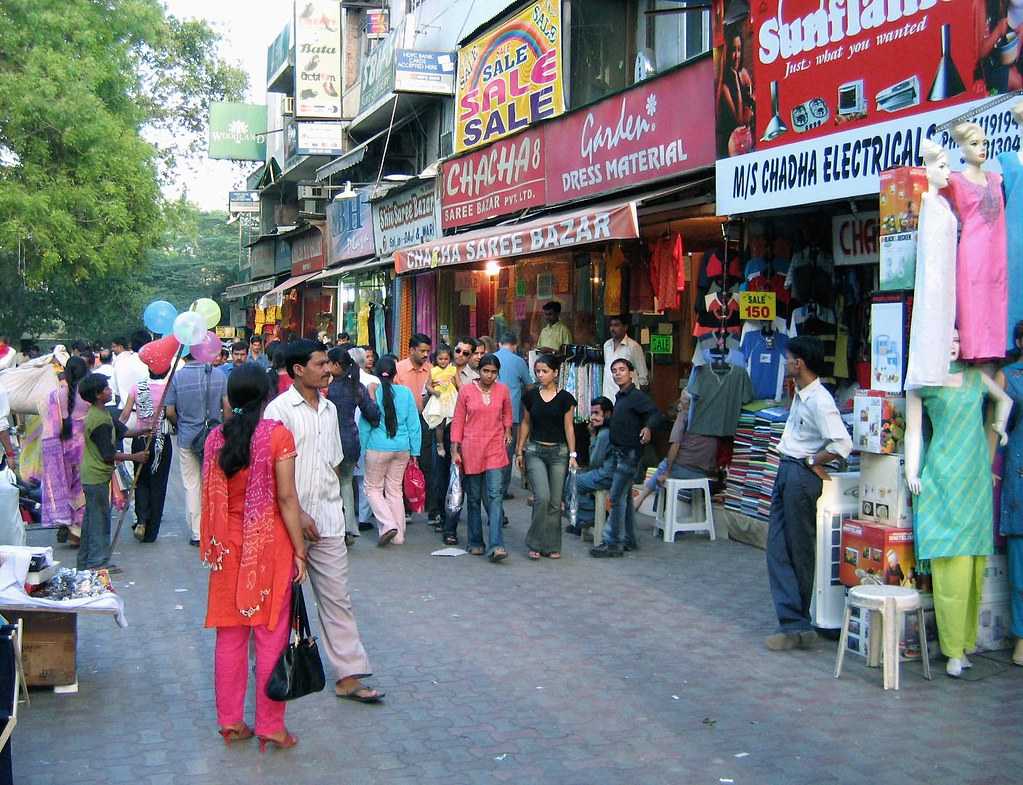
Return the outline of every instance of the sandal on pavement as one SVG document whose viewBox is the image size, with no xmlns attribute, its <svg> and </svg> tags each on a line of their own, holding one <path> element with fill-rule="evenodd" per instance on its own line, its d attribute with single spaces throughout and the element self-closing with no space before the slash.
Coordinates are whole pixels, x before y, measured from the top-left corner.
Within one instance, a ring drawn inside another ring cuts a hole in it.
<svg viewBox="0 0 1023 785">
<path fill-rule="evenodd" d="M 475 556 L 482 556 L 484 553 L 484 548 L 478 546 L 474 546 L 469 549 L 469 554 Z"/>
<path fill-rule="evenodd" d="M 489 560 L 493 563 L 497 563 L 507 558 L 508 555 L 506 549 L 499 547 L 493 550 L 489 556 Z"/>
<path fill-rule="evenodd" d="M 561 558 L 560 552 L 556 551 L 542 554 L 542 555 L 548 558 L 556 560 Z"/>
<path fill-rule="evenodd" d="M 377 690 L 364 686 L 360 686 L 359 688 L 347 693 L 336 692 L 336 697 L 366 704 L 380 703 L 385 696 L 385 693 L 378 692 Z"/>
<path fill-rule="evenodd" d="M 381 535 L 378 542 L 378 546 L 384 547 L 389 543 L 396 537 L 398 533 L 398 529 L 390 529 Z"/>
<path fill-rule="evenodd" d="M 527 552 L 528 559 L 532 560 L 539 560 L 541 556 L 539 552 L 531 550 Z"/>
<path fill-rule="evenodd" d="M 453 546 L 458 544 L 458 540 L 456 536 L 452 535 L 447 535 L 442 539 L 445 545 Z"/>
<path fill-rule="evenodd" d="M 247 740 L 252 738 L 254 734 L 252 728 L 243 722 L 238 726 L 229 726 L 218 729 L 218 733 L 222 736 L 226 746 L 230 746 L 233 742 Z"/>
<path fill-rule="evenodd" d="M 268 744 L 274 745 L 281 749 L 288 749 L 298 745 L 298 738 L 285 730 L 282 738 L 258 735 L 260 753 L 264 753 Z"/>
</svg>

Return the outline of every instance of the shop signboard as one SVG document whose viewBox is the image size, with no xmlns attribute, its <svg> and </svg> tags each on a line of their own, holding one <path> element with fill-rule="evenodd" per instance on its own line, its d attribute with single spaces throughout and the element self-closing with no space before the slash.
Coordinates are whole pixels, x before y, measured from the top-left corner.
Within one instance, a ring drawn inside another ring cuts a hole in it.
<svg viewBox="0 0 1023 785">
<path fill-rule="evenodd" d="M 776 296 L 775 292 L 742 291 L 739 297 L 739 311 L 740 319 L 744 321 L 753 320 L 772 322 L 776 316 Z"/>
<path fill-rule="evenodd" d="M 274 268 L 275 273 L 285 273 L 290 271 L 292 267 L 292 244 L 290 239 L 284 238 L 279 238 L 275 241 Z"/>
<path fill-rule="evenodd" d="M 229 213 L 260 213 L 260 208 L 259 191 L 231 191 L 229 194 Z"/>
<path fill-rule="evenodd" d="M 1009 109 L 1011 100 L 977 113 L 988 102 L 979 101 L 964 106 L 950 107 L 877 124 L 864 129 L 844 131 L 786 146 L 718 160 L 715 168 L 717 208 L 720 215 L 730 215 L 879 194 L 881 171 L 902 166 L 923 166 L 920 143 L 928 137 L 952 152 L 949 162 L 952 170 L 961 170 L 964 164 L 949 130 L 936 131 L 936 127 L 964 113 L 984 128 L 988 142 L 987 171 L 1000 171 L 995 157 L 1002 152 L 1020 149 L 1020 136 Z"/>
<path fill-rule="evenodd" d="M 311 155 L 332 156 L 339 156 L 345 152 L 344 143 L 344 131 L 346 124 L 339 122 L 299 122 L 295 124 L 297 131 L 297 135 L 295 143 L 295 154 L 305 156 Z"/>
<path fill-rule="evenodd" d="M 454 95 L 455 56 L 450 52 L 423 51 L 411 49 L 397 49 L 394 58 L 394 79 L 393 89 L 397 92 L 424 94 L 432 94 L 449 96 Z"/>
<path fill-rule="evenodd" d="M 547 203 L 545 141 L 544 128 L 540 127 L 494 143 L 483 150 L 455 159 L 444 162 L 441 169 L 441 191 L 442 225 L 445 230 L 472 224 L 530 207 L 542 206 Z"/>
<path fill-rule="evenodd" d="M 266 75 L 267 85 L 273 84 L 287 66 L 292 50 L 292 23 L 290 19 L 267 50 L 267 62 Z"/>
<path fill-rule="evenodd" d="M 656 180 L 714 164 L 714 143 L 706 127 L 706 119 L 714 111 L 713 62 L 708 57 L 603 101 L 588 109 L 572 113 L 545 126 L 547 167 L 547 191 L 549 203 L 554 204 L 608 192 Z"/>
<path fill-rule="evenodd" d="M 208 157 L 212 159 L 255 161 L 264 161 L 266 152 L 267 110 L 266 105 L 223 102 L 216 102 L 210 105 Z"/>
<path fill-rule="evenodd" d="M 326 259 L 324 249 L 323 235 L 320 229 L 315 227 L 305 233 L 294 238 L 291 243 L 291 275 L 302 275 L 324 269 L 326 265 Z"/>
<path fill-rule="evenodd" d="M 374 239 L 371 208 L 364 192 L 359 192 L 355 198 L 336 199 L 326 206 L 326 215 L 328 230 L 328 261 L 331 266 L 343 261 L 371 256 L 374 252 Z"/>
<path fill-rule="evenodd" d="M 584 245 L 638 237 L 638 221 L 635 201 L 610 205 L 602 205 L 566 214 L 548 216 L 516 226 L 498 226 L 443 238 L 415 247 L 394 252 L 395 268 L 397 273 L 527 255 L 534 255 Z"/>
<path fill-rule="evenodd" d="M 365 31 L 367 39 L 378 39 L 386 37 L 389 31 L 389 9 L 371 9 L 366 11 Z"/>
<path fill-rule="evenodd" d="M 650 337 L 650 353 L 653 355 L 671 355 L 673 351 L 673 335 L 653 334 Z"/>
<path fill-rule="evenodd" d="M 373 204 L 372 211 L 377 255 L 383 257 L 399 249 L 428 242 L 440 236 L 435 183 L 431 181 L 388 197 Z"/>
<path fill-rule="evenodd" d="M 836 266 L 877 263 L 879 259 L 879 213 L 874 211 L 841 215 L 832 217 L 832 245 L 834 262 Z"/>
<path fill-rule="evenodd" d="M 563 114 L 561 1 L 557 0 L 537 0 L 459 49 L 456 91 L 455 152 L 462 152 L 496 141 L 541 120 Z"/>
<path fill-rule="evenodd" d="M 342 9 L 338 0 L 304 0 L 295 3 L 294 31 L 295 41 L 295 117 L 301 118 L 337 119 L 341 117 L 341 96 L 343 92 L 342 67 Z"/>
<path fill-rule="evenodd" d="M 376 44 L 363 59 L 360 76 L 359 115 L 366 113 L 385 97 L 394 91 L 394 65 L 395 51 L 406 27 L 403 23 L 399 26 Z"/>
</svg>

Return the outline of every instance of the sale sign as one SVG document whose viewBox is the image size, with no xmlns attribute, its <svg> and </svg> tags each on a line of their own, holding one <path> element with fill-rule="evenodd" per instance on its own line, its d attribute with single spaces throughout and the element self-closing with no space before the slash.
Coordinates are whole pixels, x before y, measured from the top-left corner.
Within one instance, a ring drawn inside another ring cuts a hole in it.
<svg viewBox="0 0 1023 785">
<path fill-rule="evenodd" d="M 562 80 L 561 21 L 561 0 L 538 0 L 459 50 L 456 95 L 455 152 L 463 152 L 500 139 L 543 119 L 564 113 Z"/>
<path fill-rule="evenodd" d="M 776 294 L 772 292 L 761 292 L 745 291 L 740 293 L 739 304 L 740 320 L 750 320 L 773 321 L 776 315 Z"/>
<path fill-rule="evenodd" d="M 546 129 L 549 203 L 558 203 L 607 192 L 679 174 L 696 168 L 713 165 L 715 159 L 714 140 L 706 127 L 706 118 L 712 114 L 714 104 L 712 60 L 703 60 L 603 101 L 586 110 L 575 112 L 548 125 Z"/>
<path fill-rule="evenodd" d="M 442 228 L 449 229 L 471 224 L 530 207 L 542 206 L 547 203 L 545 171 L 545 137 L 542 127 L 496 142 L 483 150 L 443 163 L 441 171 Z"/>
</svg>

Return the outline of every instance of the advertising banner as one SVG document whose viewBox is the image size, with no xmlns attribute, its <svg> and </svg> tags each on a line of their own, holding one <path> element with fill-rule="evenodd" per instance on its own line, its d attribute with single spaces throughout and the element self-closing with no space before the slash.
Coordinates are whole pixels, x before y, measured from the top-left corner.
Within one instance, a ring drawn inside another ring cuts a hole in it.
<svg viewBox="0 0 1023 785">
<path fill-rule="evenodd" d="M 367 38 L 372 39 L 377 39 L 385 37 L 389 32 L 389 9 L 373 9 L 366 11 L 366 16 L 365 29 Z"/>
<path fill-rule="evenodd" d="M 328 122 L 299 122 L 295 124 L 297 128 L 297 134 L 295 146 L 295 154 L 303 155 L 339 156 L 345 152 L 344 141 L 344 134 L 345 124 Z"/>
<path fill-rule="evenodd" d="M 635 201 L 608 206 L 599 206 L 567 214 L 547 216 L 524 224 L 503 227 L 499 226 L 444 238 L 409 249 L 394 251 L 395 269 L 398 274 L 416 270 L 537 254 L 582 245 L 620 239 L 634 239 L 638 237 L 638 221 Z"/>
<path fill-rule="evenodd" d="M 267 111 L 266 105 L 223 102 L 217 102 L 210 105 L 208 157 L 212 159 L 242 160 L 264 162 L 266 151 Z"/>
<path fill-rule="evenodd" d="M 482 150 L 463 157 L 443 162 L 441 172 L 442 227 L 446 229 L 468 225 L 529 207 L 542 206 L 547 203 L 544 129 L 540 127 L 497 142 Z"/>
<path fill-rule="evenodd" d="M 715 169 L 717 206 L 719 214 L 732 215 L 879 193 L 881 171 L 902 166 L 923 166 L 919 144 L 929 137 L 950 151 L 949 160 L 952 170 L 961 170 L 964 164 L 949 130 L 936 131 L 935 127 L 986 103 L 980 101 L 876 124 L 864 129 L 846 131 L 774 149 L 718 160 Z M 971 117 L 983 127 L 988 141 L 988 162 L 985 169 L 1000 171 L 995 157 L 1002 152 L 1020 149 L 1020 135 L 1010 112 L 1011 100 Z"/>
<path fill-rule="evenodd" d="M 561 0 L 539 0 L 459 49 L 456 94 L 455 152 L 463 152 L 498 140 L 543 119 L 563 114 Z"/>
<path fill-rule="evenodd" d="M 401 248 L 428 242 L 439 236 L 438 203 L 434 182 L 428 182 L 373 203 L 372 210 L 377 256 L 386 256 Z"/>
<path fill-rule="evenodd" d="M 292 48 L 292 24 L 290 20 L 268 48 L 267 57 L 266 79 L 268 85 L 272 84 L 288 64 Z"/>
<path fill-rule="evenodd" d="M 879 213 L 875 211 L 866 213 L 832 216 L 833 257 L 835 266 L 875 263 L 879 262 Z"/>
<path fill-rule="evenodd" d="M 365 193 L 360 192 L 356 198 L 336 199 L 326 206 L 326 216 L 328 227 L 328 264 L 333 265 L 342 261 L 361 258 L 374 255 L 374 241 L 371 208 Z"/>
<path fill-rule="evenodd" d="M 231 191 L 229 194 L 229 213 L 256 213 L 260 212 L 259 191 Z"/>
<path fill-rule="evenodd" d="M 450 96 L 454 94 L 455 58 L 451 52 L 422 51 L 410 49 L 400 49 L 395 52 L 394 67 L 394 90 L 398 92 L 445 95 Z"/>
<path fill-rule="evenodd" d="M 735 11 L 739 5 L 715 0 L 716 42 L 718 47 L 717 106 L 718 153 L 720 157 L 773 148 L 801 139 L 810 139 L 953 105 L 986 95 L 991 90 L 1005 91 L 1004 81 L 1012 79 L 1006 67 L 1018 58 L 1018 41 L 1014 39 L 999 49 L 997 61 L 980 57 L 980 41 L 989 31 L 978 31 L 977 21 L 989 18 L 981 0 L 918 0 L 887 2 L 880 0 L 766 0 L 748 5 L 749 17 Z"/>
<path fill-rule="evenodd" d="M 713 112 L 713 63 L 709 57 L 596 104 L 589 109 L 576 112 L 546 125 L 547 189 L 548 203 L 555 204 L 677 175 L 685 171 L 714 164 L 714 142 L 706 128 L 706 119 Z"/>
<path fill-rule="evenodd" d="M 381 40 L 363 59 L 360 74 L 359 115 L 363 114 L 373 108 L 379 101 L 394 91 L 394 64 L 395 52 L 404 36 L 405 24 L 403 23 Z"/>
<path fill-rule="evenodd" d="M 302 235 L 291 240 L 291 275 L 301 275 L 324 269 L 326 262 L 324 251 L 323 234 L 319 228 L 315 228 Z"/>
<path fill-rule="evenodd" d="M 342 68 L 342 10 L 338 0 L 303 0 L 295 4 L 294 36 L 295 40 L 295 116 L 299 118 L 337 119 L 341 117 L 341 95 L 343 91 Z"/>
</svg>

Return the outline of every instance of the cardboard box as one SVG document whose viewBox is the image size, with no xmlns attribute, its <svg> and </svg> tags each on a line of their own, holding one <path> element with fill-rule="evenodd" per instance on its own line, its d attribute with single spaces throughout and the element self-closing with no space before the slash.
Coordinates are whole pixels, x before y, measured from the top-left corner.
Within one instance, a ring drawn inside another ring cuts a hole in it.
<svg viewBox="0 0 1023 785">
<path fill-rule="evenodd" d="M 985 600 L 980 603 L 977 643 L 978 649 L 991 651 L 1007 649 L 1013 647 L 1013 641 L 1011 633 L 1011 598 L 1008 594 Z"/>
<path fill-rule="evenodd" d="M 882 522 L 908 529 L 912 529 L 912 497 L 905 479 L 905 458 L 900 455 L 878 455 L 864 452 L 861 456 L 859 493 L 860 505 L 860 517 L 865 520 Z"/>
<path fill-rule="evenodd" d="M 880 626 L 880 617 L 859 608 L 852 608 L 850 631 L 847 637 L 847 650 L 864 657 L 869 656 L 874 623 Z M 922 652 L 919 634 L 917 613 L 903 614 L 903 627 L 900 638 L 900 659 L 904 661 L 920 660 Z M 935 613 L 933 607 L 933 596 L 928 593 L 921 593 L 921 603 L 924 610 L 924 620 L 927 636 L 929 659 L 934 660 L 941 657 Z M 880 656 L 880 645 L 878 644 L 876 653 Z"/>
<path fill-rule="evenodd" d="M 995 554 L 987 557 L 986 561 L 981 594 L 982 602 L 992 599 L 1005 597 L 1011 593 L 1008 576 L 1008 563 L 1006 554 Z"/>
<path fill-rule="evenodd" d="M 853 415 L 854 433 L 853 439 L 854 447 L 862 452 L 881 454 L 904 454 L 905 423 L 906 398 L 878 391 L 860 391 L 855 395 Z"/>
<path fill-rule="evenodd" d="M 879 220 L 880 291 L 913 289 L 915 285 L 915 274 L 918 226 L 922 197 L 928 186 L 925 169 L 921 167 L 903 167 L 884 171 L 880 174 Z"/>
<path fill-rule="evenodd" d="M 74 684 L 76 679 L 77 613 L 56 613 L 37 611 L 5 611 L 4 615 L 12 622 L 20 618 L 24 623 L 24 632 L 22 642 L 22 653 L 26 682 L 29 687 L 42 686 L 48 687 Z"/>
<path fill-rule="evenodd" d="M 916 588 L 915 556 L 912 530 L 899 528 L 887 524 L 859 519 L 851 519 L 843 522 L 841 539 L 842 557 L 839 572 L 841 582 L 848 587 L 860 585 L 864 575 L 879 575 L 885 584 Z"/>
<path fill-rule="evenodd" d="M 912 297 L 911 293 L 882 293 L 873 295 L 871 306 L 871 366 L 870 389 L 897 394 L 902 393 L 908 359 L 908 343 L 911 315 Z"/>
</svg>

